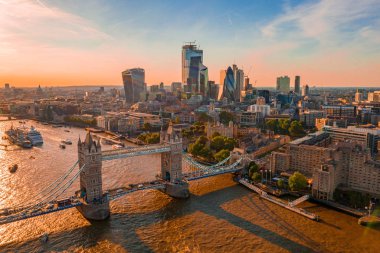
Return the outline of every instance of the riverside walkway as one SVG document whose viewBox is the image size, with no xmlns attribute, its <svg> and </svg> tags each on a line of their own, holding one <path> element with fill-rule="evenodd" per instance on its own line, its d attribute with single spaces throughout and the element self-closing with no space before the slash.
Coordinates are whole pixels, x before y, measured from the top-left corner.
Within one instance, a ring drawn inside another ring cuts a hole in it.
<svg viewBox="0 0 380 253">
<path fill-rule="evenodd" d="M 289 204 L 285 203 L 280 199 L 275 197 L 268 194 L 264 191 L 248 182 L 246 179 L 241 179 L 240 178 L 239 183 L 254 191 L 260 195 L 260 197 L 271 202 L 289 210 L 299 214 L 312 220 L 318 221 L 319 219 L 318 215 L 315 214 L 307 211 L 301 208 L 295 207 L 295 205 L 293 204 Z M 307 198 L 305 197 L 300 197 L 303 198 Z M 297 202 L 293 201 L 293 202 L 297 203 L 298 201 Z"/>
</svg>

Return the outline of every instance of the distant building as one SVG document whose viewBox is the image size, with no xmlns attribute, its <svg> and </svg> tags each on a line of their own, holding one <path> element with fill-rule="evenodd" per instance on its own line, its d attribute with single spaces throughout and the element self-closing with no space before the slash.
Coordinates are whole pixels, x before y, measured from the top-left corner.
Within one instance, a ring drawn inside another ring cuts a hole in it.
<svg viewBox="0 0 380 253">
<path fill-rule="evenodd" d="M 299 95 L 301 94 L 300 83 L 300 76 L 295 76 L 295 84 L 294 88 L 295 87 L 294 89 L 295 93 Z"/>
<path fill-rule="evenodd" d="M 219 99 L 218 98 L 219 90 L 219 84 L 215 84 L 215 81 L 208 81 L 209 91 L 209 98 L 215 100 Z"/>
<path fill-rule="evenodd" d="M 331 105 L 325 105 L 321 107 L 323 108 L 321 109 L 325 111 L 327 117 L 342 118 L 356 118 L 356 106 L 349 106 Z"/>
<path fill-rule="evenodd" d="M 160 86 L 158 85 L 151 85 L 149 89 L 151 93 L 152 92 L 159 92 L 160 90 Z"/>
<path fill-rule="evenodd" d="M 269 105 L 263 104 L 265 105 L 259 104 L 256 104 L 248 106 L 247 110 L 248 112 L 252 112 L 256 113 L 257 112 L 261 113 L 261 114 L 263 118 L 269 115 L 270 115 L 270 111 L 271 109 Z"/>
<path fill-rule="evenodd" d="M 10 90 L 10 84 L 9 83 L 5 83 L 4 85 L 4 89 L 8 90 L 9 88 Z"/>
<path fill-rule="evenodd" d="M 135 68 L 131 69 L 128 69 L 122 72 L 122 76 L 124 87 L 126 102 L 132 104 L 141 101 L 145 99 L 146 86 L 145 81 L 145 73 L 144 69 L 140 68 Z"/>
<path fill-rule="evenodd" d="M 316 125 L 316 120 L 321 118 L 325 118 L 326 117 L 326 113 L 324 111 L 314 110 L 303 110 L 299 112 L 299 121 L 303 123 L 308 127 L 315 127 Z"/>
<path fill-rule="evenodd" d="M 309 86 L 308 85 L 304 85 L 303 87 L 302 85 L 302 96 L 308 96 L 309 94 Z"/>
<path fill-rule="evenodd" d="M 363 93 L 359 92 L 359 90 L 358 88 L 355 94 L 355 102 L 359 102 L 358 103 L 362 101 L 363 99 Z"/>
<path fill-rule="evenodd" d="M 174 92 L 182 91 L 182 83 L 180 82 L 172 82 L 171 87 L 171 91 Z"/>
<path fill-rule="evenodd" d="M 258 90 L 257 93 L 257 95 L 265 98 L 265 101 L 267 105 L 270 101 L 270 94 L 269 90 Z"/>
<path fill-rule="evenodd" d="M 276 90 L 283 93 L 289 93 L 290 89 L 290 78 L 287 76 L 280 76 L 282 77 L 277 77 L 277 81 Z"/>
<path fill-rule="evenodd" d="M 369 92 L 368 95 L 368 101 L 371 102 L 380 102 L 380 91 L 375 91 L 373 92 Z"/>
</svg>

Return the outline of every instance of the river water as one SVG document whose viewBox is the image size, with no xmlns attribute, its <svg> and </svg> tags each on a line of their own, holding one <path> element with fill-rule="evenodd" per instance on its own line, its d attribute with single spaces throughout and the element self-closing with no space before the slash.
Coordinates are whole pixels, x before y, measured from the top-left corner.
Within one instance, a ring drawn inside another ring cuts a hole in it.
<svg viewBox="0 0 380 253">
<path fill-rule="evenodd" d="M 222 175 L 211 178 L 190 182 L 191 198 L 184 200 L 173 199 L 158 191 L 152 190 L 133 193 L 111 203 L 111 218 L 100 222 L 89 222 L 74 208 L 67 210 L 0 226 L 0 252 L 378 252 L 380 247 L 380 229 L 364 227 L 357 224 L 357 218 L 311 203 L 304 203 L 300 206 L 319 215 L 323 221 L 318 222 L 312 221 L 259 198 L 256 194 L 234 182 L 231 175 Z M 43 147 L 35 147 L 28 150 L 15 147 L 0 147 L 0 208 L 8 207 L 30 199 L 37 193 L 67 171 L 77 160 L 77 152 L 76 141 L 80 135 L 84 139 L 85 131 L 77 128 L 55 128 L 28 121 L 26 125 L 34 125 L 43 134 L 44 142 Z M 157 173 L 160 165 L 159 154 L 103 163 L 103 177 L 104 189 L 111 188 L 153 179 Z M 4 122 L 0 123 L 0 137 L 10 124 L 19 125 L 18 121 Z M 64 150 L 59 149 L 59 144 L 62 139 L 70 139 L 74 142 Z M 8 166 L 16 162 L 20 167 L 14 175 L 9 173 Z M 79 182 L 75 182 L 65 194 L 70 197 L 79 186 Z M 39 237 L 44 233 L 49 233 L 49 241 L 45 243 L 40 242 Z"/>
</svg>

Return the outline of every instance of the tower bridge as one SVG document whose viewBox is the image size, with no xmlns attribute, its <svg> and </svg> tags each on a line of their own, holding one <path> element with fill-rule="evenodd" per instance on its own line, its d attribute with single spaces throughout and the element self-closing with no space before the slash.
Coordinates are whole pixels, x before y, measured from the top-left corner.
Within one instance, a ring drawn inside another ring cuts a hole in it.
<svg viewBox="0 0 380 253">
<path fill-rule="evenodd" d="M 89 131 L 84 141 L 79 138 L 78 143 L 78 161 L 63 175 L 29 200 L 21 204 L 0 210 L 0 225 L 16 221 L 56 212 L 75 207 L 80 211 L 85 218 L 92 220 L 102 220 L 107 218 L 110 214 L 109 202 L 136 191 L 156 189 L 176 198 L 189 198 L 189 181 L 240 171 L 242 167 L 241 164 L 243 157 L 239 157 L 232 163 L 232 156 L 216 164 L 208 166 L 195 161 L 191 156 L 183 153 L 182 139 L 173 129 L 170 123 L 166 132 L 161 132 L 160 139 L 160 144 L 145 146 L 103 151 L 99 141 L 95 141 Z M 161 154 L 161 168 L 156 180 L 134 184 L 114 189 L 103 190 L 102 169 L 103 161 L 108 161 L 150 154 Z M 65 198 L 61 197 L 66 191 L 79 177 L 80 187 L 71 197 Z M 190 171 L 184 172 L 183 167 L 189 167 Z M 79 166 L 78 172 L 73 170 Z"/>
</svg>

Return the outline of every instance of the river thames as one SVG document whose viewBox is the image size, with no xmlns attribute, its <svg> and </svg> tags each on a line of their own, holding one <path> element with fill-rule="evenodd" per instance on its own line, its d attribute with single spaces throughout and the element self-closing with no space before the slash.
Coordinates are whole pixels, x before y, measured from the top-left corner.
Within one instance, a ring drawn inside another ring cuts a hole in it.
<svg viewBox="0 0 380 253">
<path fill-rule="evenodd" d="M 67 210 L 0 226 L 0 252 L 378 252 L 380 247 L 380 229 L 364 227 L 357 224 L 357 218 L 313 203 L 302 203 L 302 207 L 321 216 L 321 222 L 315 222 L 261 199 L 254 193 L 234 182 L 231 175 L 222 175 L 190 183 L 191 197 L 185 200 L 173 199 L 158 191 L 153 190 L 136 192 L 110 203 L 111 215 L 109 219 L 99 222 L 89 222 L 74 208 Z M 85 138 L 85 130 L 76 128 L 54 128 L 49 125 L 42 125 L 32 121 L 27 121 L 26 126 L 34 125 L 41 133 L 44 139 L 44 145 L 30 149 L 20 149 L 16 147 L 0 147 L 0 209 L 21 203 L 29 199 L 66 172 L 77 159 L 77 141 L 79 136 Z M 103 190 L 153 179 L 158 172 L 160 161 L 159 154 L 103 163 Z M 11 124 L 18 125 L 18 121 L 2 121 L 0 125 L 0 136 Z M 59 142 L 64 139 L 71 139 L 74 145 L 67 145 L 65 150 L 59 149 Z M 79 187 L 79 182 L 75 182 L 64 194 L 70 197 Z M 15 174 L 8 172 L 8 166 L 16 162 L 20 166 Z M 39 238 L 44 232 L 49 234 L 49 241 L 43 244 Z"/>
</svg>

